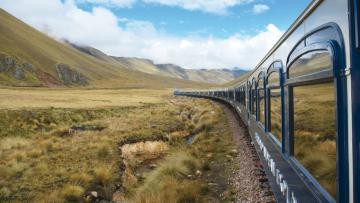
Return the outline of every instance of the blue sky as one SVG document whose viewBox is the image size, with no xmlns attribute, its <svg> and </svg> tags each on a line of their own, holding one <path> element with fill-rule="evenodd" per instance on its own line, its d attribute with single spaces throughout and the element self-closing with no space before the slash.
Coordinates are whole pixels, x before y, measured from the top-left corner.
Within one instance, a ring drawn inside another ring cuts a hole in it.
<svg viewBox="0 0 360 203">
<path fill-rule="evenodd" d="M 102 4 L 112 10 L 119 18 L 123 18 L 144 21 L 150 21 L 159 29 L 177 36 L 185 36 L 194 34 L 226 38 L 236 33 L 242 33 L 250 35 L 254 35 L 266 25 L 272 23 L 282 30 L 286 30 L 296 18 L 304 9 L 309 4 L 310 0 L 298 0 L 294 1 L 284 0 L 257 0 L 227 8 L 228 13 L 221 14 L 199 10 L 188 10 L 178 6 L 169 6 L 158 4 L 151 4 L 140 2 L 135 3 L 130 7 L 123 8 L 115 5 Z M 101 3 L 91 3 L 84 1 L 78 1 L 77 3 L 81 9 L 90 11 L 95 6 L 101 5 Z M 269 8 L 260 13 L 254 13 L 253 10 L 254 5 L 264 5 Z"/>
<path fill-rule="evenodd" d="M 309 4 L 310 0 L 298 0 L 294 1 L 284 0 L 0 0 L 0 7 L 39 30 L 60 41 L 65 39 L 78 44 L 91 46 L 99 49 L 108 54 L 118 56 L 149 58 L 156 63 L 174 63 L 186 68 L 225 68 L 238 67 L 250 69 L 255 66 L 280 37 L 296 18 Z"/>
</svg>

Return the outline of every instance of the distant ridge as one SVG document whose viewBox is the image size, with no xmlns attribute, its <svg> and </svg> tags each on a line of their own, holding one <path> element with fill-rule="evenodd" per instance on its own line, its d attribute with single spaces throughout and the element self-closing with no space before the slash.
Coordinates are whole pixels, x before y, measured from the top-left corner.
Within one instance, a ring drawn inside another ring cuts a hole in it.
<svg viewBox="0 0 360 203">
<path fill-rule="evenodd" d="M 70 45 L 82 52 L 102 60 L 110 62 L 116 61 L 128 69 L 135 70 L 151 74 L 181 79 L 207 83 L 220 84 L 232 81 L 233 80 L 248 72 L 248 71 L 239 68 L 227 69 L 186 69 L 174 64 L 155 64 L 152 60 L 148 59 L 132 57 L 127 57 L 109 56 L 99 50 L 92 47 L 86 46 L 82 46 L 70 43 Z"/>
</svg>

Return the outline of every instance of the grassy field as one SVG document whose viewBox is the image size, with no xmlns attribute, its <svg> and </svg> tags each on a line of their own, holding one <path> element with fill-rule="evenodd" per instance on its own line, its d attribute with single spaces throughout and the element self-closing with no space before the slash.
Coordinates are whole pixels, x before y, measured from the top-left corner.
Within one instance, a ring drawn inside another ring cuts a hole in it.
<svg viewBox="0 0 360 203">
<path fill-rule="evenodd" d="M 215 191 L 208 182 L 214 181 L 205 173 L 219 173 L 212 171 L 211 165 L 228 160 L 234 146 L 222 110 L 209 101 L 171 97 L 169 90 L 122 90 L 8 89 L 1 89 L 0 130 L 0 202 L 82 202 L 98 200 L 136 202 L 204 202 L 231 201 L 231 195 L 219 200 L 219 191 Z M 222 181 L 226 182 L 225 176 L 231 173 L 225 169 L 221 172 L 224 176 Z M 232 190 L 229 186 L 222 190 Z M 193 142 L 190 146 L 189 136 Z"/>
<path fill-rule="evenodd" d="M 35 108 L 96 108 L 120 106 L 134 106 L 159 103 L 164 101 L 162 97 L 171 94 L 172 89 L 155 89 L 151 90 L 145 89 L 100 89 L 96 90 L 90 89 L 60 89 L 40 88 L 36 89 L 32 88 L 11 88 L 9 89 L 0 89 L 0 109 L 12 109 Z"/>
</svg>

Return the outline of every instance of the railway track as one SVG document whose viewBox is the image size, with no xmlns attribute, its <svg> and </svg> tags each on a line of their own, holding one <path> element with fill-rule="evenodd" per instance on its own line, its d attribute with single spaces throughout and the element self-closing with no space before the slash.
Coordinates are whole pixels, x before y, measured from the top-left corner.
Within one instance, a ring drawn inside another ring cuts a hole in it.
<svg viewBox="0 0 360 203">
<path fill-rule="evenodd" d="M 276 201 L 274 194 L 269 184 L 267 176 L 256 149 L 246 126 L 240 119 L 237 115 L 235 111 L 233 111 L 231 107 L 221 102 L 216 102 L 221 106 L 225 113 L 229 122 L 229 126 L 232 132 L 233 138 L 236 143 L 238 150 L 238 154 L 234 161 L 237 161 L 239 164 L 239 170 L 235 171 L 234 180 L 230 180 L 233 187 L 237 189 L 238 193 L 236 194 L 236 198 L 235 202 L 254 202 L 271 203 Z"/>
</svg>

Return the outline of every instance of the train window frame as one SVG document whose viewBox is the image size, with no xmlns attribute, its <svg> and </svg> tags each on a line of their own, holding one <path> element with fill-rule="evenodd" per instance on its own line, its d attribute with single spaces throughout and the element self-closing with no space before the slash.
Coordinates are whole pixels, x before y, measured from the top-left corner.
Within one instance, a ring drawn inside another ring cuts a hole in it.
<svg viewBox="0 0 360 203">
<path fill-rule="evenodd" d="M 345 67 L 341 66 L 343 60 L 343 56 L 337 41 L 329 40 L 329 41 L 311 44 L 293 53 L 290 51 L 286 68 L 286 81 L 284 85 L 287 89 L 287 97 L 286 106 L 287 114 L 286 118 L 288 138 L 289 157 L 290 163 L 295 166 L 295 169 L 306 178 L 306 182 L 310 183 L 312 187 L 319 191 L 327 201 L 332 202 L 336 201 L 330 194 L 317 180 L 294 156 L 294 121 L 293 90 L 294 87 L 309 85 L 321 84 L 329 82 L 334 82 L 334 92 L 335 104 L 334 108 L 336 113 L 335 117 L 336 155 L 336 175 L 342 174 L 347 172 L 345 171 L 340 172 L 341 166 L 339 166 L 339 157 L 343 156 L 347 153 L 346 150 L 338 148 L 341 143 L 339 143 L 339 135 L 347 129 L 344 125 L 343 120 L 346 120 L 347 112 L 340 112 L 342 108 L 339 103 L 343 104 L 345 99 L 340 97 L 347 93 L 338 91 L 344 91 L 344 84 L 340 84 L 339 82 L 344 75 L 342 69 Z M 315 51 L 324 51 L 328 52 L 331 58 L 332 66 L 331 68 L 291 78 L 288 73 L 293 63 L 302 56 Z M 336 183 L 337 197 L 339 194 L 339 184 L 338 177 Z"/>
<path fill-rule="evenodd" d="M 246 96 L 247 101 L 246 104 L 247 102 L 248 117 L 249 118 L 250 113 L 251 115 L 251 84 L 249 80 L 247 83 L 246 95 L 247 97 Z"/>
<path fill-rule="evenodd" d="M 354 15 L 355 35 L 355 43 L 356 43 L 355 45 L 358 51 L 360 51 L 360 5 L 359 7 L 360 1 L 358 0 L 356 0 L 356 3 L 355 4 L 357 7 L 354 13 L 355 17 Z"/>
<path fill-rule="evenodd" d="M 265 130 L 267 120 L 266 115 L 266 96 L 266 92 L 265 73 L 266 72 L 262 71 L 258 74 L 256 81 L 256 107 L 257 105 L 256 119 L 260 126 Z M 264 123 L 261 123 L 260 118 L 260 113 L 261 107 L 260 102 L 260 98 L 259 89 L 260 91 L 259 83 L 261 79 L 262 81 L 263 87 L 261 88 L 264 92 L 264 104 L 262 107 L 264 111 Z"/>
<path fill-rule="evenodd" d="M 267 120 L 266 127 L 266 131 L 269 137 L 275 142 L 278 147 L 280 147 L 283 154 L 285 153 L 285 138 L 286 140 L 285 133 L 285 106 L 284 85 L 283 72 L 284 66 L 282 61 L 280 60 L 274 60 L 274 62 L 269 66 L 267 70 L 265 82 L 266 86 L 266 102 L 267 100 L 266 107 L 266 116 Z M 281 113 L 281 140 L 277 139 L 275 135 L 271 132 L 271 110 L 270 91 L 273 89 L 280 89 L 281 99 L 281 109 L 280 107 Z M 276 73 L 279 74 L 279 85 L 274 85 L 271 83 L 269 84 L 268 80 L 271 75 Z"/>
<path fill-rule="evenodd" d="M 251 111 L 250 113 L 255 119 L 257 122 L 257 87 L 256 78 L 254 77 L 253 76 L 252 80 L 250 92 L 251 94 L 250 93 L 251 103 Z"/>
<path fill-rule="evenodd" d="M 243 84 L 242 89 L 241 94 L 242 92 L 241 97 L 241 102 L 244 107 L 246 107 L 246 86 L 244 85 Z"/>
</svg>

